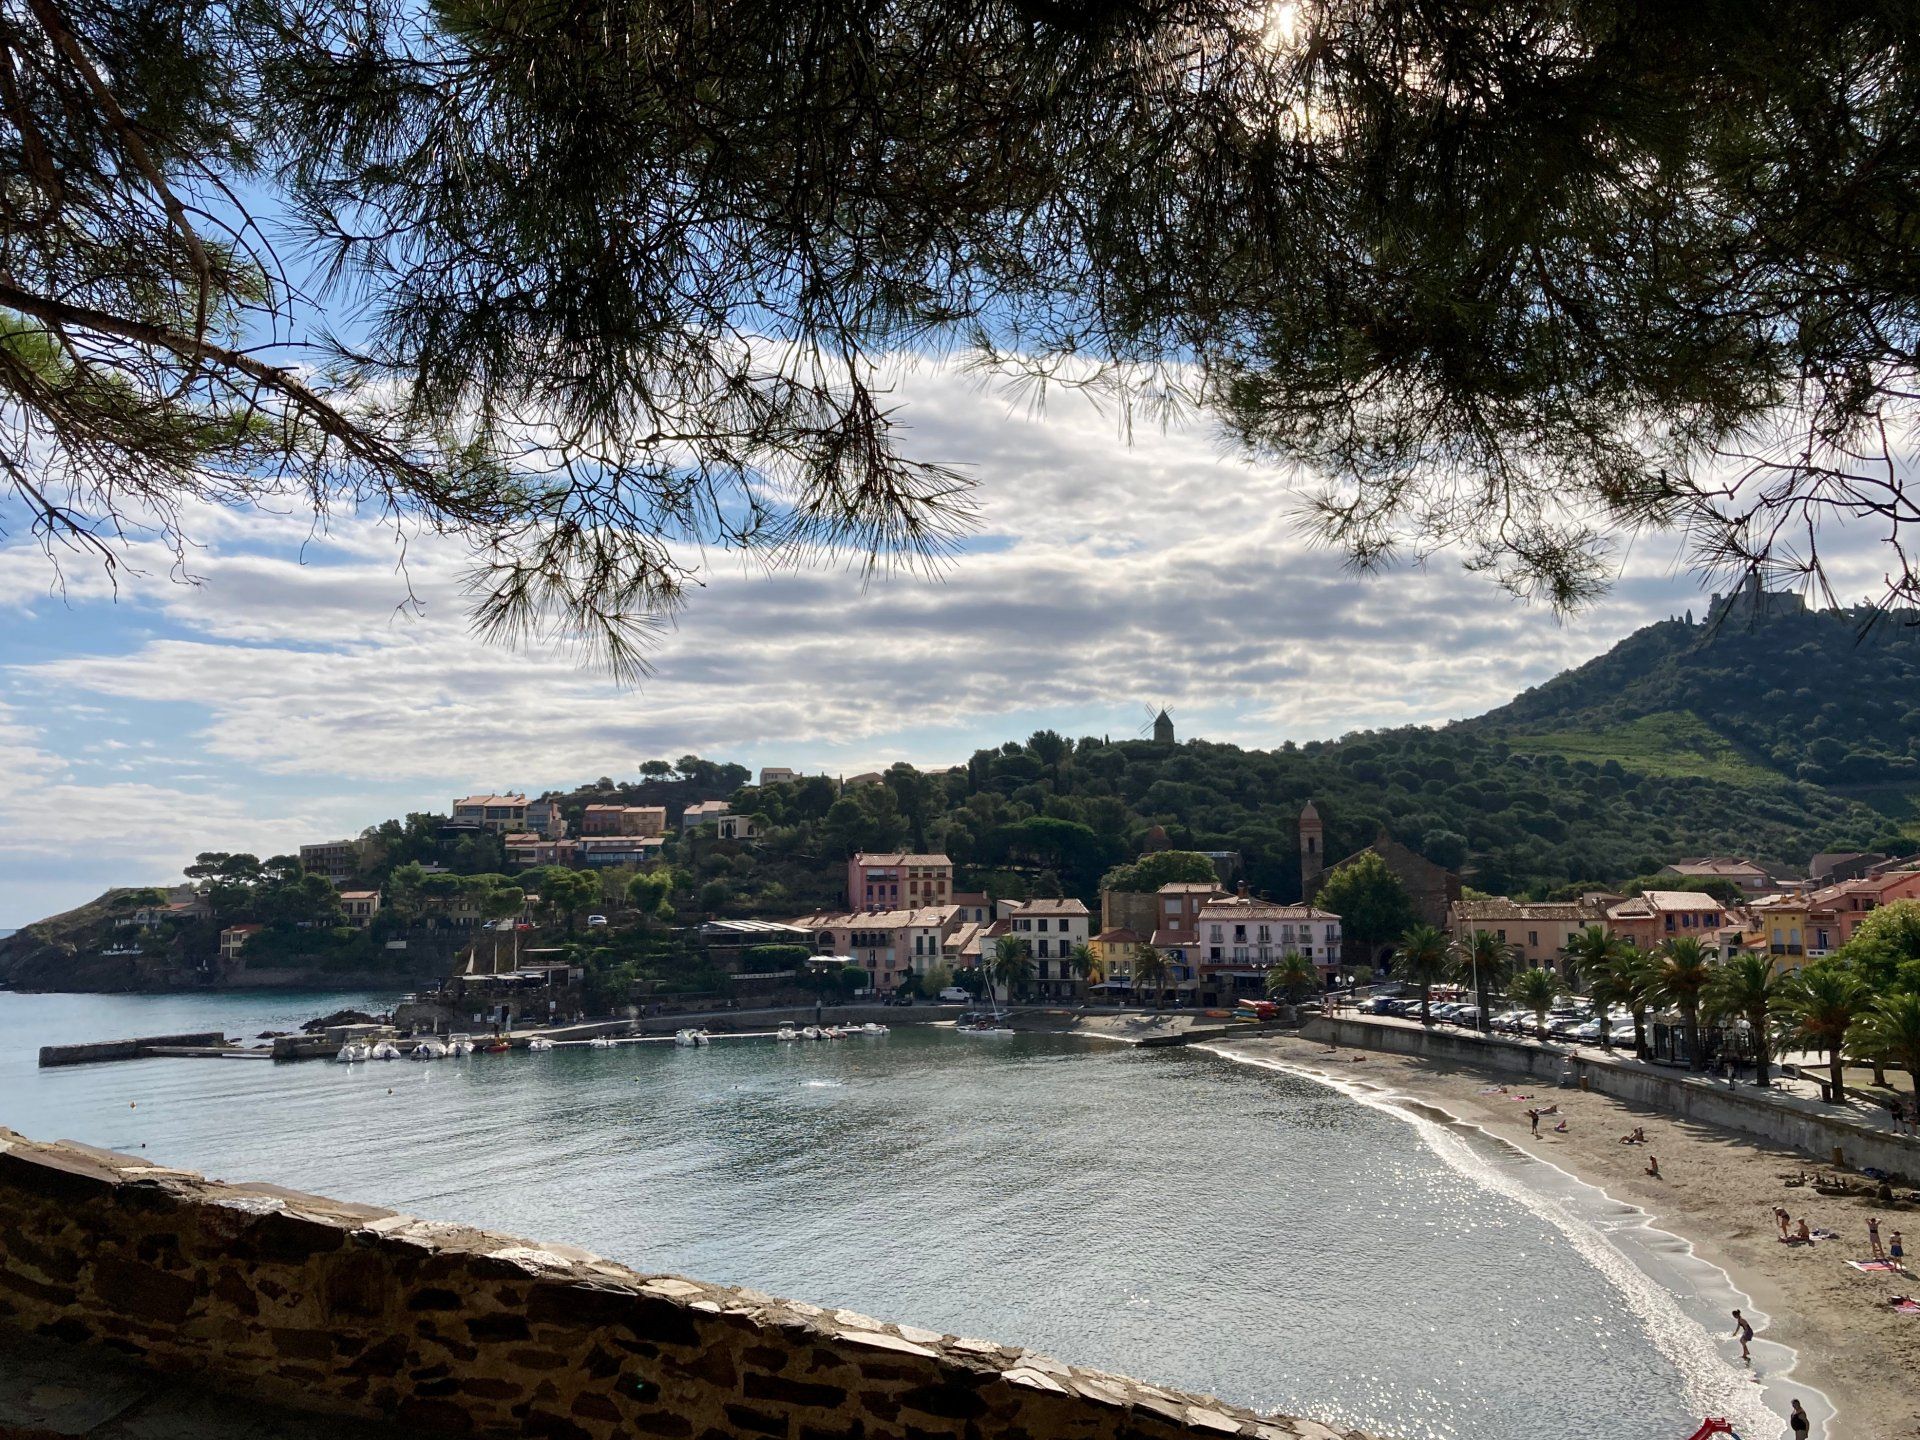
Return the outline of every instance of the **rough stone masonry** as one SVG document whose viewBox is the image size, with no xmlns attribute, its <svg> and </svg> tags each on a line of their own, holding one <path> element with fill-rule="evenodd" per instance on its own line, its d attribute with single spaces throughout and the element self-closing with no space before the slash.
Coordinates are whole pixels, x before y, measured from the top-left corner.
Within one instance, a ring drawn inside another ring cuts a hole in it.
<svg viewBox="0 0 1920 1440">
<path fill-rule="evenodd" d="M 1268 1416 L 1004 1346 L 669 1276 L 641 1274 L 573 1247 L 524 1240 L 257 1184 L 228 1184 L 71 1142 L 37 1143 L 0 1128 L 0 1324 L 118 1352 L 163 1370 L 203 1375 L 217 1387 L 286 1405 L 408 1425 L 435 1434 L 582 1439 L 776 1437 L 780 1440 L 1109 1440 L 1232 1435 L 1251 1440 L 1367 1440 L 1311 1421 Z"/>
</svg>

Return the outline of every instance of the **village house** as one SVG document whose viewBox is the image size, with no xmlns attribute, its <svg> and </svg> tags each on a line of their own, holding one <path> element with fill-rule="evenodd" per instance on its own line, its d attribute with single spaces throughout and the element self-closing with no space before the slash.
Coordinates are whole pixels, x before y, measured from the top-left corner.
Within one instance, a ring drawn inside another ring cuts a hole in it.
<svg viewBox="0 0 1920 1440">
<path fill-rule="evenodd" d="M 598 869 L 626 866 L 643 867 L 651 865 L 661 857 L 665 844 L 663 836 L 609 836 L 581 837 L 574 842 L 576 863 L 584 867 Z"/>
<path fill-rule="evenodd" d="M 1273 963 L 1293 953 L 1311 962 L 1325 985 L 1341 968 L 1342 929 L 1340 916 L 1311 906 L 1283 904 L 1241 896 L 1213 898 L 1200 908 L 1196 924 L 1201 950 L 1201 979 L 1213 981 L 1223 1003 L 1238 995 L 1264 995 L 1266 976 Z"/>
<path fill-rule="evenodd" d="M 797 772 L 789 767 L 779 766 L 763 766 L 759 772 L 759 785 L 763 787 L 775 784 L 792 783 L 800 778 Z"/>
<path fill-rule="evenodd" d="M 908 976 L 922 974 L 946 959 L 946 939 L 960 927 L 957 908 L 950 904 L 884 911 L 823 913 L 802 916 L 789 923 L 811 934 L 819 954 L 844 957 L 848 964 L 868 971 L 871 988 L 885 994 L 904 984 Z"/>
<path fill-rule="evenodd" d="M 1656 878 L 1666 877 L 1729 881 L 1746 893 L 1760 895 L 1773 891 L 1777 882 L 1767 869 L 1752 861 L 1734 857 L 1701 857 L 1677 861 L 1663 868 Z"/>
<path fill-rule="evenodd" d="M 1036 992 L 1044 999 L 1068 998 L 1075 994 L 1079 979 L 1072 973 L 1070 956 L 1076 947 L 1088 942 L 1090 914 L 1085 903 L 1077 899 L 1039 899 L 998 902 L 999 918 L 1008 925 L 1008 933 L 1027 941 L 1033 953 Z"/>
<path fill-rule="evenodd" d="M 266 928 L 262 923 L 244 923 L 227 927 L 219 933 L 219 951 L 221 959 L 226 962 L 237 962 L 247 943 Z"/>
<path fill-rule="evenodd" d="M 851 910 L 877 910 L 912 909 L 932 905 L 953 904 L 953 863 L 945 854 L 861 853 L 854 855 L 847 864 L 847 901 Z"/>
<path fill-rule="evenodd" d="M 722 817 L 731 813 L 730 803 L 723 800 L 708 800 L 689 805 L 682 811 L 680 824 L 683 833 L 708 823 L 715 823 Z"/>
<path fill-rule="evenodd" d="M 1199 917 L 1208 904 L 1228 897 L 1219 885 L 1209 882 L 1171 882 L 1160 887 L 1153 897 L 1153 928 L 1148 942 L 1169 962 L 1169 979 L 1173 988 L 1190 988 L 1200 979 L 1204 953 L 1199 933 Z"/>
<path fill-rule="evenodd" d="M 951 902 L 960 907 L 962 921 L 985 924 L 993 918 L 993 904 L 985 892 L 954 892 L 951 896 Z"/>
<path fill-rule="evenodd" d="M 557 800 L 544 799 L 527 802 L 525 818 L 525 830 L 545 838 L 554 839 L 564 838 L 567 834 L 567 824 L 560 804 Z"/>
<path fill-rule="evenodd" d="M 1518 902 L 1502 897 L 1456 901 L 1450 906 L 1448 930 L 1455 941 L 1467 944 L 1475 931 L 1490 931 L 1511 948 L 1520 966 L 1561 970 L 1564 949 L 1572 937 L 1592 925 L 1605 925 L 1607 906 L 1592 898 L 1566 902 Z"/>
<path fill-rule="evenodd" d="M 661 836 L 665 834 L 667 815 L 665 807 L 591 804 L 584 808 L 580 828 L 580 837 L 599 836 Z"/>
<path fill-rule="evenodd" d="M 1850 942 L 1862 921 L 1876 909 L 1899 900 L 1920 898 L 1920 869 L 1886 869 L 1814 891 L 1808 898 L 1815 903 L 1831 907 L 1837 924 L 1836 947 Z"/>
<path fill-rule="evenodd" d="M 528 831 L 528 802 L 525 794 L 487 795 L 468 796 L 454 801 L 451 819 L 453 826 L 478 828 L 500 835 Z"/>
<path fill-rule="evenodd" d="M 1605 924 L 1609 933 L 1649 953 L 1668 940 L 1688 935 L 1709 946 L 1720 947 L 1723 930 L 1735 935 L 1743 928 L 1741 915 L 1730 915 L 1721 901 L 1710 895 L 1689 891 L 1648 891 L 1617 903 L 1607 908 Z"/>
<path fill-rule="evenodd" d="M 577 842 L 567 838 L 549 838 L 533 832 L 506 835 L 504 842 L 505 853 L 508 864 L 521 868 L 551 865 L 572 866 L 576 862 Z"/>
<path fill-rule="evenodd" d="M 360 845 L 357 840 L 346 840 L 300 845 L 298 855 L 302 870 L 306 873 L 320 875 L 336 885 L 352 879 L 358 870 Z"/>
<path fill-rule="evenodd" d="M 1784 893 L 1761 897 L 1750 906 L 1751 930 L 1723 943 L 1728 953 L 1745 949 L 1772 958 L 1782 971 L 1797 969 L 1809 959 L 1818 959 L 1838 947 L 1840 930 L 1839 917 L 1831 898 L 1820 899 L 1808 894 Z"/>
<path fill-rule="evenodd" d="M 381 893 L 377 890 L 342 891 L 339 898 L 349 924 L 359 929 L 368 929 L 381 907 Z"/>
<path fill-rule="evenodd" d="M 1130 983 L 1132 962 L 1135 951 L 1148 938 L 1127 927 L 1115 927 L 1100 931 L 1089 940 L 1105 983 L 1114 986 Z"/>
</svg>

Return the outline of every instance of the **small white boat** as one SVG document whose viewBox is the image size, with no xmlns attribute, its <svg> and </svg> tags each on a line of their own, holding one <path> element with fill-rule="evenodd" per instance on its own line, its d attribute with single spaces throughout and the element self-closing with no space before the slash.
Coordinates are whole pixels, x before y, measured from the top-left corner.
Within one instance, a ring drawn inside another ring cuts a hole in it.
<svg viewBox="0 0 1920 1440">
<path fill-rule="evenodd" d="M 803 1039 L 814 1041 L 822 1040 L 828 1037 L 820 1027 L 814 1026 L 807 1026 L 802 1029 L 800 1033 Z"/>
<path fill-rule="evenodd" d="M 475 1052 L 475 1044 L 471 1039 L 461 1036 L 452 1038 L 447 1045 L 447 1052 L 451 1055 L 469 1055 Z"/>
<path fill-rule="evenodd" d="M 691 1048 L 709 1045 L 710 1041 L 709 1033 L 703 1029 L 685 1028 L 675 1032 L 674 1041 L 676 1046 Z"/>
<path fill-rule="evenodd" d="M 796 1042 L 803 1038 L 802 1033 L 791 1026 L 782 1026 L 776 1033 L 775 1038 L 781 1042 Z"/>
<path fill-rule="evenodd" d="M 554 1042 L 543 1036 L 535 1036 L 529 1040 L 526 1048 L 531 1052 L 546 1052 L 554 1049 Z"/>
<path fill-rule="evenodd" d="M 390 1042 L 383 1041 L 374 1045 L 369 1054 L 369 1059 L 382 1060 L 393 1060 L 401 1058 L 401 1052 L 397 1046 Z"/>
<path fill-rule="evenodd" d="M 859 1026 L 851 1027 L 851 1033 L 867 1035 L 883 1035 L 889 1033 L 889 1026 L 873 1022 L 868 1022 Z"/>
<path fill-rule="evenodd" d="M 437 1040 L 422 1040 L 409 1051 L 409 1058 L 416 1060 L 434 1060 L 447 1056 L 447 1048 Z"/>
<path fill-rule="evenodd" d="M 370 1050 L 366 1045 L 356 1042 L 348 1042 L 341 1047 L 334 1058 L 337 1063 L 358 1063 L 369 1059 Z"/>
<path fill-rule="evenodd" d="M 615 1047 L 615 1041 L 609 1036 L 594 1036 L 587 1042 L 590 1048 L 610 1049 Z"/>
</svg>

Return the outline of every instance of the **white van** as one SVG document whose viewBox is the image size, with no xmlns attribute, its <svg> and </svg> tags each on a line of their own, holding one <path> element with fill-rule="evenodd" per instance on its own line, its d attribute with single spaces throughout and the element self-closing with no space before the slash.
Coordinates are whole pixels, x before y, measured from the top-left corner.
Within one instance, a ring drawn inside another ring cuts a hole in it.
<svg viewBox="0 0 1920 1440">
<path fill-rule="evenodd" d="M 939 991 L 937 998 L 940 1002 L 951 1002 L 966 1003 L 971 1001 L 973 997 L 968 991 L 959 987 L 950 986 Z"/>
</svg>

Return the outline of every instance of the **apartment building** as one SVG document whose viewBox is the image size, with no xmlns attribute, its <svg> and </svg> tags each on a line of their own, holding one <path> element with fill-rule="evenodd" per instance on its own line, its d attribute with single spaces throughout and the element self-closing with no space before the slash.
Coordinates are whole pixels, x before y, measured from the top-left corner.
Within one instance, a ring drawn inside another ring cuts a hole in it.
<svg viewBox="0 0 1920 1440">
<path fill-rule="evenodd" d="M 883 853 L 862 853 L 854 855 L 848 862 L 847 889 L 849 909 L 858 911 L 906 909 L 953 904 L 953 863 L 945 854 Z"/>
<path fill-rule="evenodd" d="M 321 875 L 336 885 L 351 880 L 358 871 L 359 857 L 359 841 L 351 839 L 300 845 L 298 852 L 301 868 L 305 873 Z"/>
<path fill-rule="evenodd" d="M 493 795 L 487 794 L 464 797 L 453 802 L 452 823 L 458 826 L 473 826 L 501 835 L 528 831 L 528 800 L 524 794 Z"/>
<path fill-rule="evenodd" d="M 1325 982 L 1338 972 L 1341 964 L 1341 917 L 1311 905 L 1292 905 L 1236 896 L 1214 898 L 1201 907 L 1197 919 L 1203 977 L 1215 981 L 1223 997 L 1264 993 L 1266 973 L 1274 963 L 1289 954 L 1297 954 L 1311 962 Z"/>
<path fill-rule="evenodd" d="M 1036 992 L 1044 999 L 1065 999 L 1076 994 L 1079 981 L 1072 971 L 1070 958 L 1075 947 L 1089 943 L 1090 913 L 1085 903 L 1077 899 L 1040 899 L 1025 901 L 1000 901 L 998 918 L 1008 926 L 1007 933 L 1029 942 L 1035 966 Z"/>
<path fill-rule="evenodd" d="M 1465 944 L 1476 931 L 1490 931 L 1511 948 L 1522 968 L 1535 967 L 1559 971 L 1563 952 L 1570 939 L 1589 926 L 1606 924 L 1607 906 L 1594 899 L 1565 902 L 1518 902 L 1502 897 L 1454 901 L 1449 908 L 1448 930 L 1455 941 Z"/>
<path fill-rule="evenodd" d="M 592 804 L 585 807 L 580 824 L 580 836 L 664 836 L 668 812 L 663 806 L 639 806 Z"/>
</svg>

